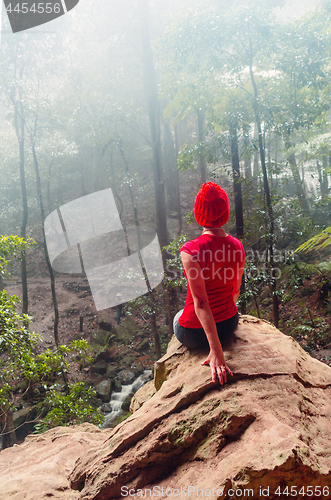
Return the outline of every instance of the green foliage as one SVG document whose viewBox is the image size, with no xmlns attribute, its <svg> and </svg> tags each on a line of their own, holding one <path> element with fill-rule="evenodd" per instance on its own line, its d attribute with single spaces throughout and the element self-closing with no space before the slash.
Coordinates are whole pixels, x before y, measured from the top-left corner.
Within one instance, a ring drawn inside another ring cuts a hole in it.
<svg viewBox="0 0 331 500">
<path fill-rule="evenodd" d="M 25 325 L 29 322 L 29 317 L 26 315 L 21 316 L 17 313 L 16 306 L 20 303 L 20 299 L 16 296 L 10 296 L 5 289 L 0 292 L 0 353 L 1 353 L 7 350 L 11 352 L 19 350 L 24 347 L 29 347 L 33 345 L 36 339 L 36 337 L 30 334 Z"/>
<path fill-rule="evenodd" d="M 330 339 L 329 329 L 329 325 L 327 321 L 322 317 L 318 317 L 312 318 L 309 312 L 309 318 L 303 320 L 301 324 L 294 326 L 292 332 L 292 336 L 301 343 L 308 352 L 310 352 L 315 349 L 319 349 L 326 346 Z"/>
<path fill-rule="evenodd" d="M 172 288 L 181 288 L 187 284 L 187 281 L 183 273 L 182 267 L 182 261 L 180 255 L 180 248 L 188 241 L 188 237 L 184 234 L 173 240 L 170 244 L 164 247 L 168 254 L 173 256 L 167 262 L 167 272 L 165 279 L 165 286 Z"/>
<path fill-rule="evenodd" d="M 45 400 L 38 404 L 38 408 L 42 415 L 47 412 L 45 416 L 40 419 L 41 421 L 34 427 L 39 434 L 53 427 L 79 424 L 85 422 L 90 422 L 96 425 L 100 425 L 104 422 L 104 417 L 100 410 L 96 408 L 91 404 L 96 396 L 96 391 L 89 387 L 87 388 L 83 382 L 77 382 L 69 385 L 69 390 L 68 394 L 63 393 L 58 391 L 56 386 L 52 386 L 48 392 Z"/>
<path fill-rule="evenodd" d="M 237 304 L 240 306 L 243 302 L 244 303 L 248 302 L 253 299 L 255 303 L 260 295 L 263 287 L 271 284 L 272 280 L 269 273 L 268 276 L 268 269 L 262 266 L 263 265 L 259 266 L 258 263 L 246 260 L 245 265 L 245 269 L 243 278 L 245 282 L 245 292 L 240 294 Z"/>
<path fill-rule="evenodd" d="M 34 387 L 42 385 L 47 399 L 39 404 L 44 408 L 49 408 L 49 413 L 41 425 L 40 430 L 53 425 L 66 425 L 71 422 L 77 423 L 84 421 L 90 421 L 97 424 L 102 422 L 101 414 L 94 409 L 89 403 L 95 394 L 90 388 L 86 389 L 84 384 L 73 384 L 68 386 L 68 394 L 57 393 L 54 386 L 56 380 L 69 370 L 68 358 L 73 359 L 78 356 L 81 364 L 91 361 L 88 342 L 84 340 L 75 340 L 67 346 L 61 345 L 54 351 L 48 349 L 44 352 L 37 354 L 35 350 L 37 339 L 41 340 L 38 336 L 30 332 L 27 327 L 30 318 L 25 315 L 21 316 L 17 313 L 16 308 L 20 301 L 18 297 L 10 296 L 5 290 L 0 292 L 0 414 L 14 411 L 24 393 L 30 397 L 34 397 Z M 16 390 L 23 383 L 23 393 Z"/>
<path fill-rule="evenodd" d="M 16 235 L 0 235 L 0 276 L 7 277 L 9 276 L 8 267 L 12 266 L 12 260 L 14 259 L 20 261 L 25 253 L 26 249 L 37 243 L 33 239 L 29 238 L 26 240 Z"/>
<path fill-rule="evenodd" d="M 314 236 L 307 241 L 305 242 L 296 249 L 295 252 L 301 252 L 308 253 L 312 251 L 312 250 L 316 250 L 325 248 L 331 244 L 331 227 L 328 227 L 320 233 Z"/>
</svg>

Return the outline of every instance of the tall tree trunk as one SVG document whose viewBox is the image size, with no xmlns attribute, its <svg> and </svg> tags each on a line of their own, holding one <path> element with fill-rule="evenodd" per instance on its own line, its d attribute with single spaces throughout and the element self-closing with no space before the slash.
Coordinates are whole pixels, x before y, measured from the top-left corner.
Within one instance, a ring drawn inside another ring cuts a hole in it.
<svg viewBox="0 0 331 500">
<path fill-rule="evenodd" d="M 323 170 L 322 175 L 321 192 L 322 198 L 326 198 L 328 195 L 328 179 L 326 170 L 328 165 L 328 158 L 325 154 L 323 157 Z"/>
<path fill-rule="evenodd" d="M 244 161 L 244 167 L 245 175 L 245 179 L 250 179 L 252 177 L 251 162 L 251 158 L 245 158 Z"/>
<path fill-rule="evenodd" d="M 24 111 L 20 89 L 18 90 L 19 96 L 19 102 L 14 101 L 15 112 L 14 119 L 15 130 L 19 146 L 19 163 L 20 179 L 22 198 L 23 216 L 20 235 L 26 240 L 26 230 L 28 219 L 28 210 L 27 195 L 25 173 L 25 134 Z M 28 294 L 27 281 L 26 258 L 25 251 L 21 261 L 22 298 L 22 314 L 28 314 Z"/>
<path fill-rule="evenodd" d="M 264 190 L 267 204 L 268 218 L 268 224 L 267 224 L 269 236 L 269 244 L 268 242 L 271 270 L 271 279 L 270 290 L 272 295 L 273 305 L 273 321 L 276 327 L 278 327 L 279 319 L 279 309 L 278 298 L 276 288 L 275 270 L 273 266 L 274 262 L 273 243 L 274 245 L 274 218 L 273 211 L 265 160 L 265 155 L 259 110 L 258 91 L 253 72 L 253 54 L 251 37 L 249 37 L 250 51 L 250 58 L 249 67 L 251 80 L 254 92 L 253 101 L 253 106 L 257 130 L 261 165 L 263 177 Z"/>
<path fill-rule="evenodd" d="M 240 172 L 239 154 L 238 145 L 238 141 L 236 123 L 234 118 L 231 118 L 229 126 L 231 146 L 232 174 L 233 172 L 233 184 L 235 203 L 236 234 L 237 238 L 242 238 L 244 234 L 243 210 L 242 195 Z"/>
<path fill-rule="evenodd" d="M 45 215 L 43 200 L 42 195 L 41 182 L 38 161 L 35 148 L 35 129 L 34 132 L 30 133 L 32 153 L 34 162 L 36 179 L 38 199 L 41 215 L 42 227 L 42 231 L 44 243 L 45 256 L 48 270 L 50 275 L 51 283 L 51 288 L 53 304 L 54 312 L 54 337 L 55 343 L 58 348 L 59 344 L 59 337 L 58 333 L 59 315 L 58 305 L 56 293 L 54 272 L 52 268 L 48 253 L 46 241 L 44 225 Z M 66 383 L 67 381 L 63 371 L 63 375 Z"/>
<path fill-rule="evenodd" d="M 297 194 L 299 202 L 303 212 L 306 216 L 310 216 L 310 211 L 303 184 L 300 175 L 299 169 L 297 165 L 295 154 L 293 152 L 288 155 L 288 160 L 291 170 L 296 189 Z M 285 150 L 289 150 L 292 146 L 289 136 L 288 136 L 285 143 Z"/>
<path fill-rule="evenodd" d="M 143 70 L 144 81 L 150 128 L 152 149 L 153 153 L 153 170 L 155 194 L 157 231 L 160 243 L 162 248 L 169 243 L 168 236 L 166 211 L 165 192 L 162 165 L 161 134 L 160 123 L 160 109 L 157 91 L 156 79 L 150 38 L 149 23 L 149 5 L 148 0 L 138 0 L 139 13 L 141 30 Z"/>
<path fill-rule="evenodd" d="M 169 122 L 168 120 L 163 120 L 164 128 L 164 161 L 165 169 L 168 174 L 167 190 L 168 200 L 168 205 L 171 209 L 170 211 L 175 212 L 178 220 L 178 230 L 177 232 L 180 236 L 182 227 L 181 212 L 180 200 L 179 179 L 178 171 L 177 167 L 176 154 L 175 146 Z"/>
<path fill-rule="evenodd" d="M 257 179 L 259 175 L 259 151 L 258 147 L 257 147 L 254 152 L 253 159 L 253 175 L 255 182 L 256 186 L 257 184 Z M 254 136 L 255 142 L 256 140 L 259 145 L 259 139 L 257 125 L 258 124 L 254 123 Z"/>
<path fill-rule="evenodd" d="M 207 167 L 205 159 L 201 151 L 203 148 L 200 146 L 203 144 L 205 137 L 204 133 L 205 123 L 205 115 L 204 111 L 200 110 L 197 113 L 198 135 L 198 139 L 200 152 L 199 157 L 199 167 L 201 179 L 201 183 L 205 183 L 207 179 Z"/>
<path fill-rule="evenodd" d="M 134 220 L 137 234 L 138 246 L 138 256 L 148 291 L 148 294 L 152 311 L 152 327 L 155 345 L 155 349 L 158 360 L 161 356 L 161 346 L 158 331 L 156 317 L 156 300 L 152 289 L 150 283 L 143 259 L 141 254 L 142 246 L 140 226 L 139 222 L 138 211 L 135 200 L 131 184 L 132 183 L 128 182 L 129 193 L 134 216 Z M 119 140 L 118 145 L 125 167 L 126 174 L 129 179 L 130 177 L 130 172 L 128 163 L 122 146 L 122 142 Z"/>
<path fill-rule="evenodd" d="M 153 171 L 156 207 L 156 215 L 157 231 L 160 244 L 162 249 L 169 243 L 167 224 L 165 193 L 162 165 L 161 135 L 160 122 L 160 108 L 157 91 L 156 79 L 150 38 L 149 23 L 149 4 L 148 0 L 138 0 L 138 5 L 141 31 L 142 47 L 143 73 L 149 120 L 150 125 L 151 141 L 153 153 Z M 169 324 L 172 331 L 173 314 L 168 291 L 164 288 L 165 301 L 168 317 Z M 163 265 L 166 273 L 167 271 L 166 261 L 167 259 L 166 253 L 162 251 Z"/>
<path fill-rule="evenodd" d="M 239 150 L 238 146 L 237 125 L 235 117 L 231 117 L 229 126 L 231 147 L 232 170 L 233 176 L 233 183 L 235 202 L 236 235 L 240 240 L 244 234 L 243 209 L 242 197 L 241 180 L 240 173 Z M 242 314 L 246 314 L 246 302 L 247 301 L 243 300 L 240 307 L 240 311 Z M 246 281 L 242 280 L 240 293 L 244 295 L 245 289 L 245 282 Z"/>
</svg>

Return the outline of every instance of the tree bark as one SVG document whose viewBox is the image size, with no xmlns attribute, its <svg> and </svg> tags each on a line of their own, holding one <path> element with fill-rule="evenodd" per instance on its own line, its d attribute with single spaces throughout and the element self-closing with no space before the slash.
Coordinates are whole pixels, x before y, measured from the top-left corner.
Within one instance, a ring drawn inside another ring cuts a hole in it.
<svg viewBox="0 0 331 500">
<path fill-rule="evenodd" d="M 162 164 L 161 136 L 160 121 L 160 108 L 157 90 L 156 79 L 151 44 L 149 26 L 149 4 L 148 0 L 138 0 L 138 5 L 140 21 L 142 46 L 142 51 L 143 73 L 149 120 L 153 155 L 153 173 L 155 193 L 157 231 L 160 245 L 162 249 L 169 243 L 169 239 L 167 227 L 167 220 L 165 196 L 165 191 Z M 171 310 L 170 301 L 167 290 L 164 288 L 166 306 L 170 328 L 172 328 L 173 314 Z M 166 265 L 167 257 L 166 253 L 162 251 L 163 265 L 166 273 L 167 266 Z"/>
<path fill-rule="evenodd" d="M 288 160 L 291 170 L 297 193 L 298 199 L 303 212 L 305 215 L 310 216 L 310 211 L 308 203 L 301 178 L 299 170 L 294 153 L 292 153 L 288 156 Z M 292 145 L 288 137 L 285 146 L 285 150 L 288 150 Z"/>
<path fill-rule="evenodd" d="M 238 144 L 237 129 L 235 119 L 231 117 L 229 126 L 231 146 L 232 174 L 233 172 L 233 184 L 235 203 L 236 234 L 237 238 L 241 239 L 244 234 L 243 209 L 240 170 L 239 155 Z"/>
<path fill-rule="evenodd" d="M 201 179 L 202 184 L 206 182 L 207 178 L 207 167 L 206 162 L 203 155 L 201 151 L 203 142 L 204 142 L 205 137 L 204 133 L 205 119 L 205 114 L 202 110 L 198 110 L 197 113 L 198 135 L 199 146 L 200 150 L 199 159 L 199 167 Z"/>
<path fill-rule="evenodd" d="M 326 171 L 328 164 L 328 159 L 326 155 L 324 155 L 323 158 L 323 170 L 322 175 L 321 192 L 322 198 L 326 198 L 328 195 L 328 179 Z"/>
<path fill-rule="evenodd" d="M 131 185 L 130 181 L 128 185 L 131 203 L 133 211 L 135 225 L 138 243 L 138 251 L 137 251 L 140 263 L 146 284 L 149 298 L 152 310 L 152 328 L 155 344 L 155 349 L 158 360 L 161 356 L 161 348 L 156 319 L 156 300 L 153 292 L 141 253 L 142 247 L 140 227 L 138 214 L 138 210 L 136 204 L 135 199 Z M 130 172 L 129 167 L 122 145 L 121 141 L 119 141 L 118 145 L 125 167 L 126 174 L 129 179 L 130 177 Z"/>
<path fill-rule="evenodd" d="M 14 122 L 15 130 L 19 146 L 19 163 L 20 179 L 22 198 L 23 216 L 20 234 L 22 238 L 26 239 L 26 231 L 28 219 L 28 210 L 27 195 L 25 173 L 25 132 L 24 111 L 20 89 L 18 89 L 18 94 L 19 102 L 16 101 L 16 95 L 15 95 L 13 100 L 14 108 Z M 28 294 L 27 281 L 26 258 L 25 251 L 21 261 L 22 298 L 22 314 L 28 314 Z M 14 93 L 16 94 L 16 88 Z"/>
<path fill-rule="evenodd" d="M 59 315 L 58 305 L 56 293 L 55 282 L 55 278 L 54 274 L 49 257 L 46 242 L 45 231 L 44 226 L 45 214 L 43 200 L 42 196 L 41 181 L 40 177 L 38 161 L 35 148 L 35 134 L 36 130 L 34 128 L 34 131 L 30 133 L 31 146 L 35 170 L 37 189 L 39 204 L 41 215 L 42 227 L 42 231 L 44 243 L 45 256 L 48 270 L 50 275 L 51 283 L 51 290 L 53 303 L 54 313 L 54 337 L 55 343 L 58 348 L 59 345 L 59 337 L 58 333 Z"/>
<path fill-rule="evenodd" d="M 259 110 L 258 91 L 253 72 L 253 55 L 251 38 L 249 37 L 250 50 L 249 52 L 250 56 L 249 67 L 251 80 L 254 92 L 253 101 L 253 106 L 258 137 L 259 148 L 261 165 L 263 176 L 264 191 L 267 203 L 268 219 L 267 227 L 269 235 L 268 240 L 268 244 L 270 257 L 271 275 L 272 280 L 269 287 L 272 295 L 273 305 L 273 321 L 275 326 L 278 327 L 279 319 L 279 308 L 278 297 L 276 289 L 277 286 L 275 277 L 273 249 L 274 241 L 274 219 L 272 203 L 265 160 L 265 155 Z"/>
<path fill-rule="evenodd" d="M 156 79 L 150 38 L 149 23 L 149 7 L 148 0 L 138 0 L 139 13 L 141 30 L 143 72 L 145 89 L 149 119 L 153 157 L 153 169 L 156 209 L 156 220 L 159 239 L 162 248 L 169 243 L 167 227 L 165 192 L 162 165 L 161 136 L 160 123 L 160 109 L 157 91 Z"/>
</svg>

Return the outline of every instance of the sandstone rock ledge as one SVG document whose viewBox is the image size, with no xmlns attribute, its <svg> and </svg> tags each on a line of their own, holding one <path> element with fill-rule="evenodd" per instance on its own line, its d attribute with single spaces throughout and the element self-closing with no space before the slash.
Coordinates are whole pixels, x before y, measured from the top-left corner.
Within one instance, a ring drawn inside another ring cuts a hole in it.
<svg viewBox="0 0 331 500">
<path fill-rule="evenodd" d="M 226 359 L 235 376 L 224 386 L 211 383 L 209 367 L 200 366 L 207 353 L 198 351 L 191 354 L 174 339 L 169 345 L 167 354 L 156 363 L 155 380 L 138 391 L 132 403 L 133 415 L 112 430 L 101 431 L 92 426 L 52 430 L 42 436 L 29 438 L 24 444 L 0 453 L 0 500 L 39 500 L 53 498 L 67 500 L 108 500 L 124 496 L 130 490 L 152 490 L 157 486 L 155 497 L 161 498 L 160 489 L 188 491 L 189 487 L 206 491 L 214 489 L 211 499 L 252 498 L 287 499 L 274 493 L 278 486 L 329 486 L 331 490 L 331 368 L 310 357 L 293 339 L 284 335 L 267 322 L 248 316 L 242 316 L 234 341 L 224 347 Z M 41 458 L 43 439 L 53 442 Z M 241 495 L 234 493 L 235 488 L 255 492 Z M 270 490 L 269 496 L 259 494 L 259 487 Z M 72 433 L 61 445 L 61 434 Z M 140 492 L 127 498 L 142 498 Z M 68 472 L 70 476 L 72 490 L 69 489 Z M 298 495 L 302 500 L 306 500 L 307 495 Z M 24 471 L 28 473 L 24 483 Z M 79 457 L 74 465 L 74 457 Z"/>
<path fill-rule="evenodd" d="M 79 492 L 73 491 L 68 480 L 68 476 L 78 457 L 104 441 L 109 432 L 102 431 L 92 424 L 84 424 L 73 427 L 57 427 L 48 431 L 41 435 L 29 435 L 22 445 L 15 445 L 0 452 L 0 500 L 38 500 L 51 498 L 55 500 L 74 500 L 79 498 Z"/>
<path fill-rule="evenodd" d="M 155 378 L 156 392 L 152 382 L 141 390 L 133 403 L 133 408 L 138 408 L 130 418 L 115 428 L 101 447 L 91 450 L 78 460 L 71 475 L 71 487 L 81 491 L 80 500 L 107 500 L 125 495 L 129 490 L 161 488 L 174 490 L 182 487 L 185 492 L 189 486 L 218 491 L 217 498 L 260 498 L 259 487 L 270 489 L 269 499 L 283 498 L 273 493 L 279 485 L 284 486 L 331 486 L 331 368 L 310 357 L 293 339 L 284 335 L 267 322 L 248 316 L 242 316 L 236 335 L 235 341 L 225 347 L 225 355 L 234 374 L 229 383 L 223 386 L 211 383 L 209 367 L 200 366 L 207 353 L 200 352 L 190 353 L 174 339 L 169 346 L 168 352 L 157 364 Z M 254 490 L 254 496 L 232 494 L 236 488 Z"/>
</svg>

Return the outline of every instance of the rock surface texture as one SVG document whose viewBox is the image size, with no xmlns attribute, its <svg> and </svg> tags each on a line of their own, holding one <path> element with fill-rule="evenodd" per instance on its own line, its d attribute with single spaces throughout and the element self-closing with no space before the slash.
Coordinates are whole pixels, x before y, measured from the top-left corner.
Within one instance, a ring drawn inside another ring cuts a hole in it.
<svg viewBox="0 0 331 500">
<path fill-rule="evenodd" d="M 41 435 L 29 435 L 23 444 L 15 445 L 0 452 L 0 500 L 38 500 L 50 498 L 56 500 L 73 500 L 79 498 L 80 494 L 70 489 L 68 477 L 78 457 L 86 452 L 91 448 L 103 443 L 105 439 L 105 432 L 90 424 L 84 424 L 74 427 L 57 427 Z"/>
<path fill-rule="evenodd" d="M 132 402 L 133 415 L 114 429 L 101 432 L 93 426 L 64 429 L 56 429 L 41 436 L 29 438 L 24 444 L 0 453 L 0 498 L 39 500 L 49 498 L 89 500 L 108 500 L 121 497 L 134 498 L 151 497 L 164 498 L 175 496 L 206 497 L 221 499 L 282 499 L 292 497 L 276 493 L 278 487 L 295 486 L 301 493 L 291 498 L 331 498 L 326 488 L 331 486 L 331 368 L 310 357 L 293 339 L 284 335 L 267 322 L 248 316 L 242 316 L 234 340 L 224 346 L 225 356 L 234 375 L 225 386 L 211 383 L 210 368 L 200 366 L 207 353 L 199 351 L 190 353 L 174 339 L 170 342 L 167 354 L 156 363 L 155 380 L 145 385 L 135 396 Z M 68 475 L 71 469 L 70 482 L 73 489 L 69 490 Z M 41 455 L 42 445 L 49 455 Z M 24 471 L 28 474 L 26 483 L 22 478 Z M 40 484 L 49 486 L 42 490 Z"/>
<path fill-rule="evenodd" d="M 71 474 L 71 487 L 81 491 L 80 500 L 107 500 L 121 496 L 140 497 L 145 493 L 159 498 L 162 487 L 170 495 L 190 491 L 191 497 L 203 492 L 217 498 L 287 498 L 276 493 L 278 487 L 296 486 L 298 491 L 304 487 L 299 498 L 308 498 L 307 486 L 325 488 L 323 498 L 329 498 L 327 487 L 331 487 L 331 368 L 310 357 L 293 339 L 284 335 L 267 322 L 248 316 L 242 316 L 236 334 L 236 339 L 224 347 L 226 359 L 234 374 L 225 386 L 211 383 L 209 367 L 200 366 L 207 353 L 200 352 L 190 353 L 174 339 L 169 345 L 168 352 L 157 364 L 154 381 L 137 393 L 132 403 L 133 415 L 113 430 L 106 441 L 97 449 L 92 449 L 78 460 Z"/>
</svg>

